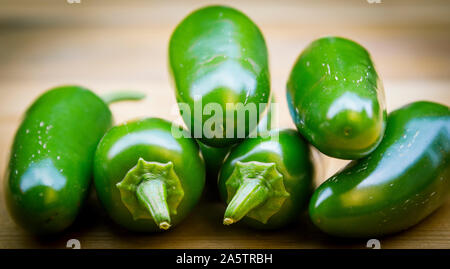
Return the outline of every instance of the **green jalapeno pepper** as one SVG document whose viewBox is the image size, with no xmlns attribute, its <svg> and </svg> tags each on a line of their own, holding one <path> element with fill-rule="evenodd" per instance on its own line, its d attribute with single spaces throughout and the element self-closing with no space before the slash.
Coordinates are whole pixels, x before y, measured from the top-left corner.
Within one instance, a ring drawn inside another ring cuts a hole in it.
<svg viewBox="0 0 450 269">
<path fill-rule="evenodd" d="M 28 109 L 14 139 L 11 152 L 5 183 L 5 193 L 7 205 L 10 213 L 17 224 L 34 233 L 40 234 L 57 233 L 62 231 L 73 223 L 88 192 L 92 174 L 92 163 L 96 146 L 101 137 L 112 124 L 112 115 L 106 103 L 127 99 L 142 99 L 142 95 L 134 93 L 121 93 L 108 96 L 103 100 L 87 89 L 76 86 L 64 86 L 50 90 L 38 98 Z"/>
<path fill-rule="evenodd" d="M 212 147 L 208 146 L 197 140 L 204 158 L 206 167 L 206 178 L 205 191 L 207 195 L 211 198 L 216 199 L 220 196 L 218 192 L 217 185 L 217 181 L 219 172 L 225 158 L 230 151 L 233 146 L 221 148 Z M 255 135 L 261 134 L 265 134 L 272 129 L 272 123 L 274 116 L 275 111 L 272 106 L 276 105 L 275 102 L 275 96 L 272 94 L 271 103 L 267 112 L 261 120 L 255 130 Z"/>
<path fill-rule="evenodd" d="M 219 177 L 219 188 L 222 198 L 228 205 L 225 212 L 223 222 L 227 225 L 234 223 L 242 219 L 249 225 L 256 228 L 271 229 L 278 228 L 298 219 L 306 207 L 313 190 L 313 167 L 308 143 L 294 130 L 287 129 L 283 130 L 271 130 L 269 136 L 253 138 L 249 138 L 233 148 L 222 166 Z"/>
<path fill-rule="evenodd" d="M 202 153 L 205 160 L 206 170 L 206 174 L 207 178 L 212 180 L 216 182 L 219 171 L 222 164 L 226 156 L 229 152 L 231 147 L 227 147 L 221 148 L 213 147 L 206 145 L 199 141 L 197 141 L 200 147 Z M 263 134 L 271 130 L 272 126 L 272 121 L 274 112 L 271 105 L 267 112 L 261 120 L 258 125 L 256 129 L 255 129 L 257 133 L 254 135 Z M 274 104 L 275 98 L 273 95 L 271 99 L 271 104 Z"/>
<path fill-rule="evenodd" d="M 165 120 L 154 118 L 128 122 L 111 128 L 100 141 L 95 155 L 94 166 L 94 181 L 99 199 L 111 218 L 117 223 L 126 228 L 136 231 L 157 231 L 161 229 L 165 230 L 181 221 L 189 213 L 199 200 L 203 190 L 205 179 L 205 166 L 197 144 L 193 139 L 189 138 L 189 133 Z M 173 127 L 181 132 L 179 137 L 173 135 Z"/>
<path fill-rule="evenodd" d="M 344 169 L 323 183 L 315 192 L 310 202 L 309 211 L 313 223 L 323 231 L 332 235 L 346 237 L 365 237 L 380 236 L 404 230 L 416 224 L 434 211 L 448 199 L 450 191 L 450 109 L 446 106 L 429 102 L 415 102 L 391 113 L 388 118 L 386 132 L 382 142 L 373 153 L 362 159 L 353 161 Z"/>
<path fill-rule="evenodd" d="M 271 94 L 269 74 L 267 49 L 263 36 L 258 28 L 247 16 L 232 8 L 220 6 L 210 6 L 196 11 L 187 16 L 176 28 L 170 40 L 169 47 L 169 64 L 177 100 L 183 119 L 193 136 L 208 146 L 219 147 L 226 147 L 241 141 L 255 128 L 266 109 Z"/>
<path fill-rule="evenodd" d="M 287 97 L 291 115 L 300 133 L 312 144 L 323 153 L 333 157 L 345 159 L 356 159 L 366 156 L 378 146 L 384 134 L 386 117 L 384 89 L 368 52 L 360 45 L 350 40 L 336 37 L 326 37 L 314 41 L 301 53 L 292 70 L 287 85 Z"/>
</svg>

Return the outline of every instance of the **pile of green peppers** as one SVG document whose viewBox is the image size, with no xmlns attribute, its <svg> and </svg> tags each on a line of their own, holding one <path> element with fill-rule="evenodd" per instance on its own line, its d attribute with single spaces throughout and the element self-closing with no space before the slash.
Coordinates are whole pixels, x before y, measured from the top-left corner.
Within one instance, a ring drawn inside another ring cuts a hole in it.
<svg viewBox="0 0 450 269">
<path fill-rule="evenodd" d="M 337 37 L 325 37 L 314 41 L 306 47 L 295 62 L 287 82 L 286 96 L 290 114 L 297 129 L 278 129 L 273 126 L 275 100 L 271 91 L 267 47 L 261 31 L 246 15 L 231 7 L 210 6 L 192 12 L 176 27 L 169 41 L 169 67 L 180 112 L 186 127 L 158 118 L 145 118 L 114 125 L 108 104 L 117 101 L 142 99 L 144 95 L 133 92 L 120 92 L 100 97 L 81 86 L 64 86 L 51 89 L 42 95 L 28 108 L 13 141 L 5 182 L 5 193 L 8 210 L 18 225 L 35 234 L 50 234 L 61 233 L 73 224 L 87 197 L 92 181 L 100 202 L 112 220 L 119 225 L 133 231 L 150 232 L 165 230 L 177 225 L 191 213 L 205 192 L 222 200 L 224 205 L 222 222 L 225 226 L 240 222 L 258 229 L 276 229 L 298 222 L 307 210 L 313 224 L 325 233 L 341 237 L 369 237 L 386 235 L 404 230 L 418 223 L 447 201 L 450 193 L 450 110 L 448 106 L 426 101 L 415 102 L 387 114 L 383 86 L 370 55 L 364 47 L 348 39 Z M 312 147 L 331 157 L 352 160 L 349 164 L 318 187 L 314 186 L 313 178 L 320 167 L 315 167 L 311 154 Z M 256 106 L 254 121 L 246 113 L 243 118 L 236 115 L 249 104 Z M 215 117 L 208 105 L 214 103 L 223 111 L 232 111 Z M 244 136 L 237 136 L 240 127 Z M 213 128 L 198 128 L 207 125 Z"/>
</svg>

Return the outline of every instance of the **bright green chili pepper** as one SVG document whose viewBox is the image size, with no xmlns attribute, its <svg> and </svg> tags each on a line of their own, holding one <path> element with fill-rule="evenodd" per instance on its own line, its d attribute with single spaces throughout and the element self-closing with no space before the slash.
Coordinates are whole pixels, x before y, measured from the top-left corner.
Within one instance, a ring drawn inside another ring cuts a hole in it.
<svg viewBox="0 0 450 269">
<path fill-rule="evenodd" d="M 308 141 L 325 154 L 333 157 L 345 159 L 356 159 L 366 156 L 378 146 L 384 134 L 386 117 L 384 89 L 368 52 L 360 45 L 350 40 L 336 37 L 326 37 L 314 41 L 301 53 L 292 70 L 287 85 L 287 97 L 291 115 L 299 131 Z"/>
<path fill-rule="evenodd" d="M 219 188 L 222 198 L 228 205 L 224 215 L 224 224 L 229 225 L 242 219 L 249 225 L 256 228 L 271 229 L 283 226 L 299 218 L 306 206 L 313 190 L 313 167 L 308 144 L 295 130 L 286 129 L 284 130 L 271 130 L 270 136 L 253 138 L 249 138 L 232 149 L 221 169 L 219 177 Z"/>
<path fill-rule="evenodd" d="M 231 147 L 213 147 L 206 145 L 199 141 L 197 141 L 200 147 L 202 153 L 204 157 L 206 166 L 206 174 L 208 178 L 216 182 L 217 180 L 218 173 L 224 160 L 226 156 L 230 151 Z M 258 125 L 256 129 L 257 134 L 263 134 L 271 130 L 272 126 L 272 120 L 274 112 L 270 105 L 267 112 L 261 120 Z M 275 102 L 275 98 L 276 97 L 272 96 L 271 102 L 272 104 Z"/>
<path fill-rule="evenodd" d="M 183 119 L 194 137 L 199 139 L 206 145 L 216 147 L 226 147 L 241 141 L 257 126 L 262 114 L 266 111 L 270 96 L 270 84 L 267 49 L 264 39 L 259 29 L 247 16 L 232 8 L 220 6 L 210 6 L 196 11 L 187 16 L 176 28 L 170 40 L 169 49 L 169 65 L 175 88 L 176 97 L 179 104 Z"/>
<path fill-rule="evenodd" d="M 14 139 L 6 178 L 5 194 L 9 211 L 15 221 L 21 226 L 34 233 L 40 234 L 57 233 L 62 231 L 73 223 L 88 192 L 92 174 L 92 163 L 96 146 L 101 137 L 112 124 L 112 116 L 107 104 L 111 102 L 129 99 L 141 99 L 143 95 L 134 93 L 120 93 L 108 96 L 103 100 L 87 89 L 76 86 L 65 86 L 52 89 L 41 96 L 29 107 Z"/>
<path fill-rule="evenodd" d="M 215 198 L 219 197 L 217 186 L 217 181 L 219 172 L 225 158 L 230 151 L 233 146 L 220 148 L 212 147 L 208 146 L 197 140 L 204 158 L 206 167 L 206 179 L 205 191 L 210 198 L 214 197 Z M 273 94 L 271 100 L 271 104 L 267 112 L 261 120 L 258 125 L 256 129 L 257 134 L 264 134 L 268 132 L 272 129 L 272 123 L 274 116 L 275 111 L 272 107 L 272 105 L 275 105 L 275 98 Z"/>
<path fill-rule="evenodd" d="M 450 109 L 446 106 L 429 102 L 415 102 L 391 113 L 388 118 L 387 128 L 382 142 L 373 153 L 362 159 L 351 162 L 347 167 L 323 183 L 315 192 L 311 200 L 309 210 L 310 216 L 315 225 L 325 232 L 335 236 L 348 237 L 366 237 L 379 236 L 396 232 L 406 229 L 416 224 L 434 211 L 448 199 L 450 192 Z"/>
<path fill-rule="evenodd" d="M 155 117 L 141 120 L 129 122 L 111 128 L 100 141 L 95 155 L 94 166 L 94 181 L 99 199 L 111 218 L 117 223 L 131 230 L 138 231 L 157 231 L 161 229 L 165 230 L 181 221 L 191 211 L 198 201 L 202 193 L 205 180 L 205 166 L 197 144 L 185 130 L 181 131 L 183 135 L 179 137 L 174 136 L 172 132 L 172 123 Z"/>
</svg>

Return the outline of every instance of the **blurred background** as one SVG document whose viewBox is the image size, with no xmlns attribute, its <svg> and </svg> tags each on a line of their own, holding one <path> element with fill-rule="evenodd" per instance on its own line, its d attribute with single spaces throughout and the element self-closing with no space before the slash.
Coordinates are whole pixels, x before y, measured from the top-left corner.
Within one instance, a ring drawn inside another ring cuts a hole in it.
<svg viewBox="0 0 450 269">
<path fill-rule="evenodd" d="M 114 0 L 0 0 L 0 168 L 3 176 L 12 139 L 24 111 L 36 97 L 51 87 L 63 84 L 80 84 L 100 94 L 123 89 L 143 90 L 148 96 L 144 102 L 115 104 L 111 106 L 117 123 L 139 117 L 154 116 L 176 121 L 178 114 L 168 72 L 167 49 L 169 38 L 176 25 L 191 11 L 209 4 L 223 4 L 232 6 L 246 13 L 260 28 L 265 37 L 269 51 L 272 88 L 279 103 L 278 120 L 281 127 L 294 127 L 288 112 L 285 96 L 285 85 L 292 65 L 303 48 L 314 39 L 328 35 L 336 35 L 353 39 L 366 47 L 371 54 L 384 84 L 388 110 L 392 110 L 410 102 L 423 99 L 450 105 L 450 0 L 350 0 L 346 1 L 318 0 L 302 1 L 296 0 L 270 1 L 264 0 L 210 1 L 179 0 L 173 1 Z M 83 247 L 165 247 L 194 248 L 220 247 L 229 248 L 266 248 L 365 247 L 365 242 L 332 240 L 309 225 L 271 233 L 251 232 L 240 226 L 234 230 L 222 228 L 220 219 L 221 209 L 214 215 L 201 213 L 214 211 L 212 204 L 202 208 L 180 227 L 163 236 L 145 237 L 129 234 L 112 226 L 106 217 L 78 224 L 64 237 L 45 241 L 30 237 L 17 227 L 9 217 L 2 201 L 0 205 L 0 248 L 45 247 L 64 247 L 68 238 L 79 238 Z M 397 247 L 420 248 L 425 247 L 450 248 L 450 204 L 448 203 L 424 222 L 411 230 L 382 241 L 382 247 Z M 324 158 L 319 168 L 318 184 L 347 162 Z M 89 218 L 101 214 L 94 209 L 84 214 Z M 299 230 L 311 229 L 310 233 L 299 231 L 297 236 L 291 235 Z M 0 194 L 3 200 L 3 191 L 0 186 Z"/>
</svg>

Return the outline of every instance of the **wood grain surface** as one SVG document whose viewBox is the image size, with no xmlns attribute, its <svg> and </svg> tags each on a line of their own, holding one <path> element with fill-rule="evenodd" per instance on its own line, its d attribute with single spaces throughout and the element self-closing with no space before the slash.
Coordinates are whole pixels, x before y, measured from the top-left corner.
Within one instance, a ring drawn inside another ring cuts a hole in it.
<svg viewBox="0 0 450 269">
<path fill-rule="evenodd" d="M 167 48 L 170 35 L 179 21 L 196 8 L 219 2 L 185 0 L 169 1 L 142 1 L 81 0 L 81 4 L 70 4 L 64 0 L 32 1 L 0 0 L 0 173 L 4 175 L 9 148 L 24 111 L 38 95 L 51 87 L 63 84 L 77 84 L 85 86 L 100 94 L 119 89 L 132 89 L 144 91 L 149 95 L 144 102 L 115 104 L 111 106 L 116 122 L 142 117 L 153 116 L 179 121 L 174 95 L 168 75 Z M 243 11 L 258 24 L 264 35 L 269 48 L 272 86 L 279 103 L 278 120 L 280 127 L 294 127 L 289 115 L 285 98 L 285 83 L 295 59 L 304 47 L 315 38 L 328 35 L 337 35 L 350 38 L 362 44 L 370 51 L 384 83 L 389 111 L 416 100 L 428 100 L 450 105 L 450 1 L 384 0 L 379 4 L 371 4 L 366 0 L 335 1 L 329 0 L 291 1 L 242 0 L 223 2 Z M 4 207 L 3 183 L 0 187 L 0 248 L 65 248 L 68 239 L 79 239 L 82 248 L 366 248 L 366 240 L 343 240 L 330 237 L 317 230 L 305 217 L 297 224 L 278 231 L 255 231 L 240 225 L 225 227 L 220 223 L 224 208 L 218 201 L 205 199 L 182 224 L 167 232 L 155 234 L 137 234 L 128 232 L 112 224 L 93 195 L 74 226 L 64 234 L 51 238 L 36 238 L 26 233 L 14 224 Z M 379 239 L 383 248 L 450 248 L 450 201 L 425 220 L 408 231 Z M 318 175 L 316 181 L 318 185 L 347 162 L 323 156 L 317 164 Z"/>
</svg>

